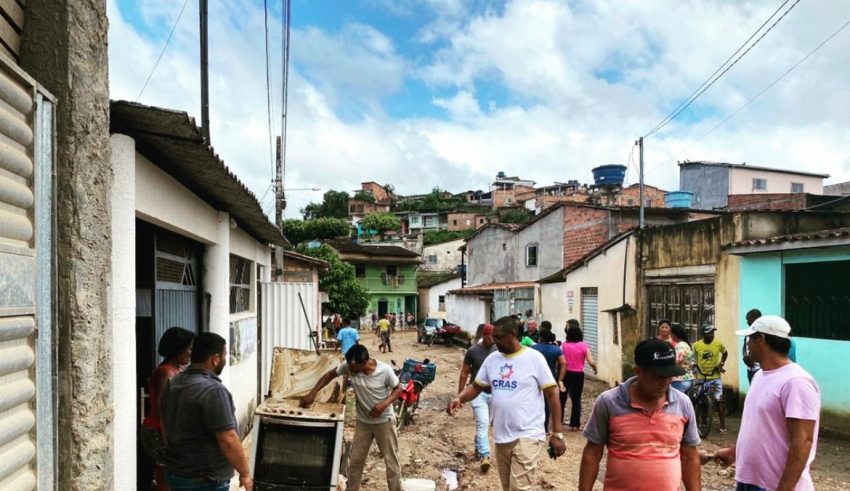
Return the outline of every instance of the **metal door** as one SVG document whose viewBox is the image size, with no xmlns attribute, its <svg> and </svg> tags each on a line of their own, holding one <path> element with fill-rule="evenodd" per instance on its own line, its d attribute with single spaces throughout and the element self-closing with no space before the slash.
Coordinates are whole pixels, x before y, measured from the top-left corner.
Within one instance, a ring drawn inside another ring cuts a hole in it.
<svg viewBox="0 0 850 491">
<path fill-rule="evenodd" d="M 155 229 L 155 253 L 156 283 L 154 304 L 155 314 L 155 344 L 159 341 L 163 333 L 170 327 L 177 326 L 198 333 L 200 322 L 199 265 L 200 245 L 190 239 L 162 229 Z"/>
<path fill-rule="evenodd" d="M 493 314 L 492 318 L 493 322 L 501 318 L 510 314 L 510 309 L 509 294 L 508 290 L 503 289 L 493 291 L 493 302 L 492 304 Z"/>
<path fill-rule="evenodd" d="M 598 288 L 581 288 L 581 321 L 583 332 L 584 341 L 588 344 L 594 360 L 598 362 Z M 589 374 L 593 373 L 589 367 L 585 364 L 585 372 Z"/>
<path fill-rule="evenodd" d="M 51 382 L 53 311 L 53 252 L 52 248 L 53 220 L 53 101 L 39 93 L 34 81 L 0 57 L 0 114 L 0 489 L 33 489 L 40 485 L 46 489 L 52 486 L 54 441 Z M 36 476 L 37 466 L 44 476 Z"/>
</svg>

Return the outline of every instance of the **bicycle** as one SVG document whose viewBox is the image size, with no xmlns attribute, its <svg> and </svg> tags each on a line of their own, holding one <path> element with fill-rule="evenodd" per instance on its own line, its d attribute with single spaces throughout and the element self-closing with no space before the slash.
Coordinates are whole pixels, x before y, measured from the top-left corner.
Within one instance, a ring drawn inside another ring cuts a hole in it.
<svg viewBox="0 0 850 491">
<path fill-rule="evenodd" d="M 714 406 L 715 403 L 724 404 L 724 396 L 721 391 L 721 397 L 720 401 L 715 401 L 714 395 L 718 390 L 716 386 L 706 386 L 707 379 L 696 378 L 693 382 L 693 386 L 688 390 L 687 395 L 691 399 L 695 413 L 698 433 L 701 438 L 705 438 L 710 432 L 713 420 Z"/>
</svg>

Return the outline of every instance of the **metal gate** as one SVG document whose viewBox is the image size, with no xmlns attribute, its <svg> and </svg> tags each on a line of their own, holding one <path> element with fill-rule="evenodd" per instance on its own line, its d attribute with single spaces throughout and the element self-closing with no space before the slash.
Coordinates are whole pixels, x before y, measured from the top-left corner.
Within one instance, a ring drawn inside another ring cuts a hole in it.
<svg viewBox="0 0 850 491">
<path fill-rule="evenodd" d="M 52 488 L 54 439 L 52 387 L 53 274 L 52 224 L 53 216 L 53 101 L 40 93 L 35 83 L 18 69 L 0 60 L 0 489 L 33 489 L 37 487 Z M 36 476 L 36 460 L 42 475 Z"/>
<path fill-rule="evenodd" d="M 510 314 L 510 309 L 509 292 L 505 289 L 500 290 L 495 290 L 493 293 L 493 302 L 492 307 L 493 311 L 492 320 L 494 322 L 499 319 Z"/>
<path fill-rule="evenodd" d="M 534 312 L 534 288 L 518 288 L 513 291 L 513 303 L 514 301 L 513 310 L 514 313 L 524 315 L 528 310 L 532 310 L 535 314 L 538 312 Z"/>
<path fill-rule="evenodd" d="M 162 229 L 155 229 L 154 238 L 155 247 L 156 283 L 154 303 L 155 315 L 155 343 L 159 340 L 168 328 L 176 326 L 198 333 L 200 322 L 198 259 L 201 246 L 190 239 Z"/>
<path fill-rule="evenodd" d="M 588 344 L 594 360 L 598 362 L 598 288 L 581 288 L 581 321 L 584 341 Z M 592 375 L 592 372 L 586 364 L 585 367 L 585 372 Z"/>
</svg>

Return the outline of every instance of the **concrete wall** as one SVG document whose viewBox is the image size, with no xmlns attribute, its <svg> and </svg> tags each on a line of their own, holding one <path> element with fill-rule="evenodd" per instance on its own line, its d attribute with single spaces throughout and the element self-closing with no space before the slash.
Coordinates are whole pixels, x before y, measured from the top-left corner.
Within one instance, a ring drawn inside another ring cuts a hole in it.
<svg viewBox="0 0 850 491">
<path fill-rule="evenodd" d="M 587 263 L 568 273 L 565 282 L 564 305 L 568 306 L 561 315 L 570 318 L 581 319 L 581 288 L 598 288 L 598 343 L 597 364 L 599 369 L 597 377 L 610 385 L 622 380 L 623 346 L 619 314 L 603 312 L 620 307 L 624 304 L 635 305 L 637 280 L 635 258 L 635 239 L 631 237 L 616 244 L 603 253 L 591 259 Z M 570 295 L 570 291 L 574 300 L 571 310 L 567 304 L 566 300 Z"/>
<path fill-rule="evenodd" d="M 832 184 L 824 186 L 824 194 L 828 195 L 843 196 L 850 195 L 850 181 L 847 182 Z"/>
<path fill-rule="evenodd" d="M 471 286 L 480 284 L 511 281 L 516 275 L 515 245 L 516 241 L 515 234 L 511 231 L 496 227 L 489 227 L 482 230 L 474 237 L 467 242 L 467 285 Z"/>
<path fill-rule="evenodd" d="M 482 300 L 478 296 L 472 295 L 461 295 L 449 294 L 446 299 L 447 306 L 446 319 L 458 325 L 471 336 L 475 336 L 478 324 L 490 322 L 488 308 L 488 303 Z"/>
<path fill-rule="evenodd" d="M 459 249 L 464 243 L 464 239 L 459 239 L 453 241 L 445 242 L 424 247 L 421 255 L 424 263 L 420 268 L 427 271 L 447 271 L 454 270 L 457 266 L 461 264 L 461 254 Z M 431 255 L 436 256 L 436 263 L 432 263 L 429 259 Z"/>
<path fill-rule="evenodd" d="M 568 304 L 566 282 L 559 282 L 557 283 L 545 283 L 540 285 L 539 292 L 539 305 L 537 311 L 540 318 L 552 323 L 553 331 L 559 340 L 564 340 L 565 336 L 564 327 L 567 320 L 573 318 L 575 310 L 574 305 L 571 310 Z"/>
<path fill-rule="evenodd" d="M 56 299 L 57 310 L 56 337 L 58 419 L 57 489 L 110 489 L 114 488 L 112 451 L 113 431 L 112 390 L 113 386 L 112 319 L 110 310 L 112 223 L 110 206 L 113 175 L 110 161 L 108 68 L 106 3 L 81 0 L 32 0 L 27 2 L 20 51 L 20 66 L 56 97 L 56 239 L 57 272 Z"/>
<path fill-rule="evenodd" d="M 517 232 L 515 239 L 516 249 L 511 253 L 515 263 L 514 267 L 515 275 L 506 281 L 534 281 L 555 273 L 563 267 L 564 253 L 564 208 L 559 208 Z M 526 248 L 531 245 L 537 245 L 537 266 L 526 266 Z"/>
<path fill-rule="evenodd" d="M 791 193 L 791 183 L 802 183 L 804 187 L 802 192 L 813 194 L 823 194 L 823 178 L 819 177 L 785 173 L 735 167 L 729 169 L 729 194 L 768 193 Z M 767 189 L 760 191 L 753 190 L 752 183 L 753 178 L 766 179 Z"/>
<path fill-rule="evenodd" d="M 455 278 L 440 284 L 435 285 L 428 290 L 427 311 L 422 313 L 421 317 L 425 317 L 426 313 L 428 317 L 442 317 L 446 316 L 447 307 L 442 313 L 439 308 L 439 297 L 444 296 L 448 297 L 447 292 L 452 290 L 461 288 L 461 278 Z M 452 318 L 448 320 L 455 322 Z"/>
<path fill-rule="evenodd" d="M 691 208 L 700 209 L 712 209 L 726 207 L 728 194 L 733 194 L 729 187 L 729 168 L 721 166 L 701 165 L 680 166 L 680 190 L 694 193 L 694 202 Z"/>
<path fill-rule="evenodd" d="M 759 308 L 763 314 L 784 315 L 784 299 L 783 276 L 785 264 L 825 261 L 850 260 L 850 247 L 841 247 L 819 250 L 793 251 L 747 255 L 740 258 L 740 299 L 738 305 L 738 314 L 742 320 L 750 308 Z M 850 342 L 810 338 L 795 338 L 797 362 L 815 378 L 820 387 L 822 404 L 821 425 L 850 435 L 850 386 L 846 382 L 846 378 L 836 374 L 836 370 L 841 364 L 837 360 L 844 360 L 850 357 Z M 740 389 L 745 392 L 748 388 L 745 371 L 738 373 Z"/>
</svg>

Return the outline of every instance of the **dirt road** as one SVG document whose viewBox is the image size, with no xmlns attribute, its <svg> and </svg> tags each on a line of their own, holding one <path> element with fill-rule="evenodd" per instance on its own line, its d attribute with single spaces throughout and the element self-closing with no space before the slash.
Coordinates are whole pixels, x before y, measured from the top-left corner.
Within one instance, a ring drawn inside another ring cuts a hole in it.
<svg viewBox="0 0 850 491">
<path fill-rule="evenodd" d="M 474 421 L 468 404 L 454 418 L 445 413 L 446 406 L 456 392 L 459 369 L 465 351 L 461 348 L 436 345 L 429 347 L 416 343 L 415 332 L 394 333 L 393 341 L 394 353 L 379 354 L 374 334 L 362 332 L 363 342 L 369 349 L 373 357 L 389 363 L 391 359 L 400 364 L 407 358 L 422 359 L 427 357 L 438 366 L 436 381 L 426 388 L 414 422 L 402 429 L 399 435 L 400 455 L 403 477 L 432 479 L 439 483 L 442 469 L 452 469 L 458 473 L 462 490 L 500 490 L 495 466 L 486 474 L 481 474 L 473 454 Z M 817 490 L 850 490 L 850 461 L 845 458 L 850 442 L 822 438 L 819 442 L 818 458 L 812 471 Z M 567 454 L 556 460 L 545 459 L 538 474 L 540 489 L 565 490 L 577 488 L 581 452 L 585 442 L 579 433 L 566 432 Z M 703 490 L 734 490 L 734 471 L 710 464 L 703 468 Z M 385 468 L 374 445 L 368 461 L 362 489 L 372 491 L 385 490 Z M 730 432 L 724 436 L 713 432 L 701 447 L 710 453 L 734 442 L 739 419 L 730 417 Z M 606 386 L 590 379 L 585 385 L 584 414 L 582 422 L 586 421 L 593 400 Z M 354 414 L 346 419 L 350 425 L 348 439 L 353 433 Z M 597 483 L 596 489 L 601 489 L 601 484 Z"/>
</svg>

